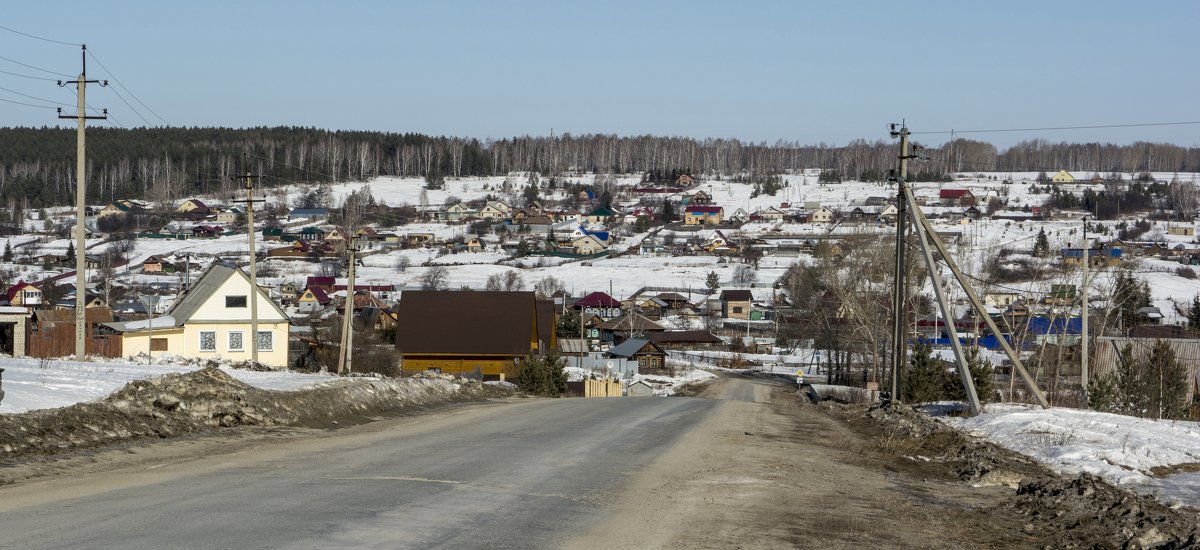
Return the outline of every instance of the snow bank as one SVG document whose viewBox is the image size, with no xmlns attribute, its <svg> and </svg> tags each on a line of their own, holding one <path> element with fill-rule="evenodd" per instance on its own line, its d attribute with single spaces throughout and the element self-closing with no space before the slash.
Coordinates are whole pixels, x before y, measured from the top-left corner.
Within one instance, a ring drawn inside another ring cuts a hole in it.
<svg viewBox="0 0 1200 550">
<path fill-rule="evenodd" d="M 1200 467 L 1200 423 L 1183 421 L 1151 420 L 1106 413 L 1062 408 L 1040 409 L 1019 405 L 989 405 L 984 413 L 972 418 L 939 417 L 946 423 L 970 434 L 984 438 L 1011 450 L 1031 457 L 1064 474 L 1088 473 L 1100 476 L 1112 483 L 1155 495 L 1164 500 L 1200 507 L 1200 475 L 1192 471 Z"/>
</svg>

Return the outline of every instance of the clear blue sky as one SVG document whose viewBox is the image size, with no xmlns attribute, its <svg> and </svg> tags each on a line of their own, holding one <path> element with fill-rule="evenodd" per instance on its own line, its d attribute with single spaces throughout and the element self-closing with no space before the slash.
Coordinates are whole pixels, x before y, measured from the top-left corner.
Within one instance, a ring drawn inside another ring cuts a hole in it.
<svg viewBox="0 0 1200 550">
<path fill-rule="evenodd" d="M 84 43 L 141 100 L 173 125 L 225 126 L 290 125 L 489 137 L 556 132 L 676 135 L 841 144 L 856 138 L 886 138 L 885 123 L 905 117 L 915 131 L 1200 120 L 1197 25 L 1200 2 L 1020 1 L 994 2 L 806 2 L 678 1 L 588 2 L 510 1 L 376 2 L 24 2 L 7 5 L 0 25 L 55 40 Z M 1028 138 L 1126 142 L 1145 140 L 1200 145 L 1200 126 L 971 135 L 1003 146 Z M 79 71 L 78 48 L 39 41 L 0 30 L 0 56 L 71 75 Z M 73 96 L 51 83 L 0 73 L 0 87 L 71 104 Z M 0 102 L 0 126 L 58 124 L 53 111 Z M 146 124 L 109 89 L 89 88 L 89 104 L 108 109 L 126 127 Z M 41 76 L 45 74 L 0 59 L 0 70 Z M 0 99 L 40 103 L 2 90 Z M 107 78 L 99 67 L 90 64 L 89 77 Z M 127 97 L 153 123 L 159 120 Z"/>
</svg>

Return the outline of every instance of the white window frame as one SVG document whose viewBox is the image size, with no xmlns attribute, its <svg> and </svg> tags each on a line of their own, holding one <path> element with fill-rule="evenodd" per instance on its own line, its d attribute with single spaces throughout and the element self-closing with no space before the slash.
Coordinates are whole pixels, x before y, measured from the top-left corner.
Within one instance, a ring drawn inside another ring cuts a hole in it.
<svg viewBox="0 0 1200 550">
<path fill-rule="evenodd" d="M 270 346 L 259 346 L 257 351 L 273 351 L 274 335 L 274 331 L 270 330 L 259 330 L 258 333 L 260 335 L 267 334 L 270 338 Z M 258 341 L 256 338 L 256 344 Z"/>
<path fill-rule="evenodd" d="M 217 352 L 217 331 L 200 331 L 198 335 L 198 351 L 205 353 L 213 353 Z M 204 334 L 213 334 L 213 345 L 212 349 L 204 349 Z"/>
<path fill-rule="evenodd" d="M 245 330 L 232 330 L 227 332 L 227 350 L 231 352 L 242 352 L 246 351 Z M 234 348 L 232 344 L 233 334 L 237 334 L 241 335 L 241 339 L 242 344 L 240 348 Z"/>
</svg>

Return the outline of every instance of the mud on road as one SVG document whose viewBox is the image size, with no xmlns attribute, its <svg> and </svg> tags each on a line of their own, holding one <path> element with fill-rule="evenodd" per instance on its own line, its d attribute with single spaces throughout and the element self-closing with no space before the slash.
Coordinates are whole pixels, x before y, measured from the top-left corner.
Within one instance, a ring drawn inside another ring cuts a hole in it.
<svg viewBox="0 0 1200 550">
<path fill-rule="evenodd" d="M 807 404 L 792 384 L 729 375 L 694 391 L 695 396 L 726 400 L 722 406 L 658 460 L 632 477 L 627 488 L 608 504 L 614 515 L 577 541 L 577 549 L 603 539 L 619 548 L 769 548 L 792 547 L 853 548 L 1177 548 L 1197 544 L 1197 521 L 1193 512 L 1174 510 L 1091 477 L 1065 479 L 1014 453 L 964 436 L 907 408 L 869 410 L 862 406 Z"/>
</svg>

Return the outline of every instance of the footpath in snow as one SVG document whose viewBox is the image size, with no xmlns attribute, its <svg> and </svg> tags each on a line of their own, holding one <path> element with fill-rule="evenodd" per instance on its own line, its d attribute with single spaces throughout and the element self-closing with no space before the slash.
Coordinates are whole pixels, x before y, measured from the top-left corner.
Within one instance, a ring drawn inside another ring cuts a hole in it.
<svg viewBox="0 0 1200 550">
<path fill-rule="evenodd" d="M 986 406 L 984 413 L 972 418 L 937 417 L 951 426 L 1042 462 L 1062 474 L 1092 473 L 1112 483 L 1155 496 L 1164 502 L 1200 508 L 1200 423 L 1186 421 L 1152 420 L 1107 413 L 1064 408 L 1042 409 L 1026 405 L 995 404 Z"/>
</svg>

